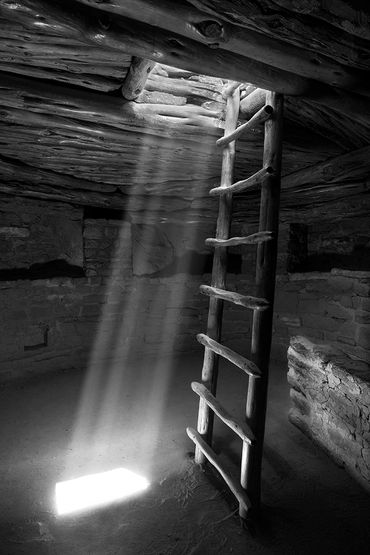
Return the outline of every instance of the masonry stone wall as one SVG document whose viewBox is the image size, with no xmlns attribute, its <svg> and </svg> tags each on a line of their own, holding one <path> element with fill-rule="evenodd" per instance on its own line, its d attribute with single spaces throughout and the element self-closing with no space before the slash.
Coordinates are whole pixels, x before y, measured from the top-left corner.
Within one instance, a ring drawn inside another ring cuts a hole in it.
<svg viewBox="0 0 370 555">
<path fill-rule="evenodd" d="M 0 234 L 3 239 L 4 254 L 1 258 L 2 268 L 9 272 L 18 264 L 27 272 L 35 262 L 46 264 L 56 259 L 81 267 L 81 278 L 67 275 L 21 279 L 17 275 L 11 279 L 3 278 L 0 282 L 0 315 L 2 331 L 0 338 L 0 381 L 44 371 L 83 368 L 92 363 L 135 356 L 157 356 L 202 350 L 194 338 L 196 334 L 206 329 L 208 298 L 199 294 L 199 284 L 211 282 L 209 272 L 211 251 L 204 246 L 204 239 L 214 234 L 213 225 L 180 226 L 155 224 L 134 224 L 129 221 L 106 218 L 104 213 L 98 218 L 84 217 L 83 209 L 52 202 L 5 198 L 0 200 L 4 226 Z M 250 330 L 250 319 L 241 307 L 225 306 L 224 341 L 230 345 L 247 351 L 249 347 L 246 337 Z M 249 287 L 248 281 L 231 272 L 228 286 L 237 290 Z"/>
<path fill-rule="evenodd" d="M 25 198 L 21 199 L 3 195 L 0 199 L 0 270 L 9 270 L 17 268 L 27 268 L 34 264 L 39 264 L 62 259 L 71 265 L 82 266 L 83 262 L 82 235 L 82 210 L 63 203 L 38 201 Z"/>
<path fill-rule="evenodd" d="M 19 199 L 4 195 L 0 199 L 1 224 L 0 229 L 0 316 L 2 328 L 0 339 L 0 380 L 42 370 L 84 367 L 94 357 L 157 355 L 203 350 L 195 341 L 195 335 L 206 330 L 208 298 L 199 294 L 199 284 L 210 284 L 212 250 L 205 246 L 205 238 L 214 236 L 214 223 L 172 224 L 163 222 L 137 223 L 97 210 L 93 214 L 81 208 L 62 203 L 30 199 Z M 289 274 L 287 270 L 291 237 L 290 223 L 286 221 L 280 227 L 272 357 L 285 361 L 290 336 L 298 333 L 314 340 L 318 339 L 332 343 L 354 357 L 369 361 L 369 273 L 335 269 L 328 272 L 305 272 Z M 230 249 L 228 288 L 246 294 L 254 294 L 256 247 L 244 246 Z M 224 303 L 223 342 L 248 357 L 250 347 L 251 312 L 243 308 Z M 350 229 L 349 222 L 340 229 L 336 226 L 331 237 L 327 225 L 322 233 L 333 250 L 334 238 Z M 232 235 L 247 235 L 256 232 L 256 224 L 235 226 Z M 358 240 L 364 245 L 364 232 L 351 234 L 351 249 Z M 325 245 L 316 226 L 313 244 Z M 64 263 L 55 267 L 55 261 Z"/>
<path fill-rule="evenodd" d="M 292 338 L 288 352 L 288 381 L 290 385 L 291 408 L 289 415 L 290 420 L 323 448 L 339 464 L 345 468 L 370 491 L 370 367 L 367 363 L 352 359 L 342 352 L 328 345 L 310 341 L 303 337 L 297 336 Z"/>
<path fill-rule="evenodd" d="M 329 272 L 323 273 L 318 272 L 284 275 L 279 277 L 277 287 L 275 308 L 274 329 L 275 354 L 282 357 L 289 343 L 289 337 L 297 334 L 302 335 L 314 341 L 324 342 L 333 346 L 353 357 L 370 363 L 370 272 L 334 269 Z"/>
</svg>

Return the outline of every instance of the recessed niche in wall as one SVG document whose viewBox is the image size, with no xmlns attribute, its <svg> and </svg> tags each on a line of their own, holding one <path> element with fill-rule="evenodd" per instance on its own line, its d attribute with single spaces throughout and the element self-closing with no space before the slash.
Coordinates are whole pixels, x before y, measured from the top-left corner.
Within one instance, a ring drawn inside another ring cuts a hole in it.
<svg viewBox="0 0 370 555">
<path fill-rule="evenodd" d="M 94 219 L 117 220 L 123 220 L 125 216 L 125 211 L 120 209 L 119 210 L 107 208 L 99 207 L 84 207 L 84 219 Z"/>
<path fill-rule="evenodd" d="M 306 271 L 301 268 L 304 268 L 307 262 L 308 252 L 308 225 L 297 223 L 291 223 L 289 228 L 288 251 L 287 268 L 288 272 Z"/>
<path fill-rule="evenodd" d="M 370 230 L 368 224 L 368 218 L 345 218 L 339 221 L 324 220 L 311 225 L 296 223 L 291 224 L 288 245 L 288 272 L 307 272 L 318 271 L 327 272 L 334 268 L 353 270 L 370 270 Z"/>
<path fill-rule="evenodd" d="M 83 264 L 82 217 L 82 209 L 61 203 L 3 196 L 0 201 L 0 253 L 0 280 L 39 279 L 58 277 L 84 277 Z"/>
<path fill-rule="evenodd" d="M 25 280 L 49 279 L 56 277 L 74 277 L 72 278 L 84 277 L 85 274 L 83 268 L 78 266 L 72 265 L 64 260 L 54 260 L 45 263 L 34 264 L 27 268 L 16 268 L 0 269 L 0 281 Z"/>
</svg>

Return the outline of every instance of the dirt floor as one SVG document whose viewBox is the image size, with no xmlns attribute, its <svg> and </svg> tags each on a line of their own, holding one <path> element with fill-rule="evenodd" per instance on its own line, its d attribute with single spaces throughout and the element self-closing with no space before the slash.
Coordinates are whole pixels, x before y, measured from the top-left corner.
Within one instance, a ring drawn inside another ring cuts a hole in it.
<svg viewBox="0 0 370 555">
<path fill-rule="evenodd" d="M 194 465 L 190 455 L 194 447 L 185 432 L 185 427 L 196 423 L 197 398 L 190 388 L 190 381 L 200 379 L 201 361 L 199 357 L 190 356 L 180 360 L 146 360 L 123 364 L 96 365 L 86 373 L 78 372 L 53 373 L 2 387 L 0 391 L 1 446 L 0 525 L 0 553 L 32 555 L 100 555 L 121 554 L 126 555 L 301 554 L 360 554 L 370 552 L 370 496 L 340 468 L 288 422 L 289 395 L 284 364 L 272 366 L 263 476 L 263 511 L 259 521 L 252 522 L 247 530 L 241 527 L 236 510 L 236 503 L 217 479 Z M 142 494 L 106 507 L 65 516 L 56 516 L 54 490 L 56 482 L 118 467 L 128 468 L 148 478 L 152 485 Z M 242 415 L 246 386 L 245 376 L 225 363 L 220 370 L 219 397 L 234 415 Z M 222 451 L 231 470 L 237 474 L 241 441 L 218 423 L 215 429 L 215 451 Z"/>
</svg>

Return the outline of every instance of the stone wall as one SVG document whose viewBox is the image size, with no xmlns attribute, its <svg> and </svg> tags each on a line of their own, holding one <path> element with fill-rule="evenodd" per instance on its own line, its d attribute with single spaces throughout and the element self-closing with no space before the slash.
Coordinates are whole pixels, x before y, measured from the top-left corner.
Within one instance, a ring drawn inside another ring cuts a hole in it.
<svg viewBox="0 0 370 555">
<path fill-rule="evenodd" d="M 322 273 L 317 272 L 309 273 L 302 273 L 279 276 L 276 295 L 274 327 L 274 352 L 277 357 L 283 356 L 289 343 L 289 337 L 297 334 L 302 335 L 314 341 L 319 341 L 332 345 L 351 356 L 370 363 L 370 272 L 334 269 L 330 272 Z"/>
<path fill-rule="evenodd" d="M 126 220 L 113 219 L 103 211 L 92 217 L 82 209 L 58 203 L 5 198 L 0 201 L 4 224 L 2 231 L 4 254 L 1 258 L 2 269 L 13 271 L 13 266 L 19 264 L 27 272 L 37 260 L 42 266 L 37 280 L 30 274 L 20 280 L 18 274 L 10 279 L 5 275 L 0 282 L 0 315 L 2 330 L 0 337 L 0 381 L 37 372 L 84 367 L 93 362 L 141 355 L 156 356 L 202 350 L 194 338 L 196 334 L 205 330 L 208 305 L 208 298 L 199 294 L 199 284 L 210 282 L 211 251 L 205 248 L 204 239 L 215 232 L 209 224 L 180 225 L 166 224 L 134 224 Z M 242 307 L 225 306 L 224 341 L 230 345 L 248 351 L 247 335 L 250 329 L 250 317 Z M 56 259 L 65 260 L 67 264 L 61 275 L 42 278 L 46 265 Z M 249 287 L 245 279 L 241 281 L 241 274 L 230 273 L 229 287 L 238 290 Z M 67 275 L 72 262 L 79 265 L 82 276 Z M 242 270 L 242 257 L 235 251 L 233 264 Z"/>
<path fill-rule="evenodd" d="M 194 338 L 197 332 L 205 332 L 208 298 L 199 294 L 200 283 L 209 284 L 212 252 L 204 243 L 205 238 L 214 235 L 214 223 L 173 224 L 150 219 L 150 223 L 131 222 L 125 214 L 98 209 L 88 210 L 57 202 L 13 198 L 5 195 L 0 198 L 1 225 L 0 230 L 1 255 L 0 260 L 0 316 L 2 325 L 0 369 L 3 378 L 43 369 L 77 367 L 86 365 L 99 344 L 99 356 L 111 356 L 110 336 L 116 336 L 116 352 L 123 351 L 119 356 L 172 353 L 201 350 Z M 290 336 L 299 333 L 311 339 L 330 342 L 355 358 L 369 361 L 369 273 L 340 270 L 288 274 L 287 269 L 290 253 L 291 229 L 286 220 L 280 230 L 272 357 L 285 361 Z M 223 342 L 247 357 L 250 348 L 251 312 L 225 302 L 223 330 Z M 229 289 L 254 295 L 255 247 L 230 248 Z M 235 235 L 247 235 L 256 231 L 256 223 L 236 226 L 231 232 Z M 326 226 L 321 235 L 326 237 L 331 250 L 335 242 Z M 353 251 L 354 240 L 364 242 L 364 232 L 351 234 Z M 317 226 L 313 243 L 324 245 Z M 338 237 L 339 228 L 334 226 L 332 235 Z M 340 229 L 349 230 L 349 222 Z"/>
<path fill-rule="evenodd" d="M 289 415 L 291 421 L 316 442 L 338 463 L 343 466 L 370 491 L 370 366 L 363 362 L 355 361 L 341 352 L 327 345 L 318 345 L 302 337 L 293 337 L 288 352 L 288 381 L 291 387 L 290 391 L 292 406 Z"/>
<path fill-rule="evenodd" d="M 41 264 L 57 260 L 63 260 L 68 264 L 82 267 L 83 263 L 82 234 L 82 210 L 62 203 L 37 201 L 26 199 L 21 199 L 2 195 L 0 199 L 0 271 L 22 268 L 26 269 L 35 264 Z"/>
<path fill-rule="evenodd" d="M 272 355 L 276 358 L 285 362 L 290 337 L 297 334 L 335 346 L 352 357 L 369 362 L 370 358 L 370 299 L 370 260 L 369 256 L 370 234 L 367 217 L 361 215 L 353 216 L 345 212 L 346 206 L 341 206 L 343 217 L 334 211 L 328 218 L 327 205 L 313 209 L 308 215 L 292 214 L 285 215 L 280 234 L 280 248 L 275 304 L 273 347 Z M 302 269 L 292 272 L 287 272 L 293 267 Z M 313 266 L 316 271 L 306 271 Z"/>
</svg>

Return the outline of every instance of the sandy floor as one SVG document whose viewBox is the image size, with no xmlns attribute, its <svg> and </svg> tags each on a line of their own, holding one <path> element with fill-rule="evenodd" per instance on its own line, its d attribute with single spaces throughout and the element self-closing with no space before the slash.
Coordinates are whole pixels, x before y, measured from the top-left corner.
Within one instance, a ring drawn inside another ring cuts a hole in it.
<svg viewBox="0 0 370 555">
<path fill-rule="evenodd" d="M 285 367 L 272 367 L 263 480 L 263 511 L 261 519 L 249 530 L 242 529 L 235 511 L 236 505 L 221 483 L 195 466 L 189 455 L 192 445 L 185 432 L 185 427 L 196 423 L 197 400 L 189 385 L 191 381 L 200 377 L 201 363 L 199 357 L 188 357 L 180 361 L 161 361 L 149 360 L 123 365 L 96 367 L 85 376 L 81 373 L 55 373 L 4 387 L 0 390 L 1 446 L 0 525 L 0 553 L 34 555 L 52 554 L 125 555 L 206 555 L 234 553 L 259 554 L 358 554 L 368 552 L 370 541 L 370 497 L 341 469 L 337 467 L 287 420 L 289 399 Z M 100 509 L 62 517 L 56 515 L 54 503 L 55 482 L 124 466 L 145 476 L 151 481 L 151 487 L 137 497 Z M 235 415 L 242 414 L 246 383 L 237 370 L 225 364 L 220 370 L 219 397 Z M 221 425 L 216 425 L 215 449 L 225 452 L 230 469 L 236 473 L 241 442 Z"/>
</svg>

